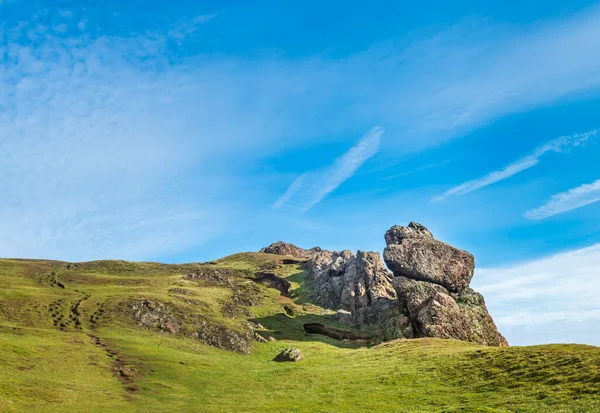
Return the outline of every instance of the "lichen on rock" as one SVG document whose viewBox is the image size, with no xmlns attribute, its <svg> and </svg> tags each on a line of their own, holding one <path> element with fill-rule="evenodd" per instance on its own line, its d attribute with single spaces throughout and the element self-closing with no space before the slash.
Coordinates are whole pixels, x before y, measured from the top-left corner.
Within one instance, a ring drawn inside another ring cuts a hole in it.
<svg viewBox="0 0 600 413">
<path fill-rule="evenodd" d="M 298 362 L 304 360 L 304 355 L 302 351 L 297 348 L 287 348 L 278 354 L 273 360 L 277 362 Z"/>
</svg>

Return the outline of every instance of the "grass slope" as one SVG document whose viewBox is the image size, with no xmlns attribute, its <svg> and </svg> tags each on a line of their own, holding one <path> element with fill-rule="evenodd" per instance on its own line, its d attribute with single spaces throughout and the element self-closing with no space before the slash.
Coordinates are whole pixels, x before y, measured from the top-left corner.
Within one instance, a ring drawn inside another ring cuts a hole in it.
<svg viewBox="0 0 600 413">
<path fill-rule="evenodd" d="M 324 337 L 304 335 L 302 324 L 307 321 L 329 322 L 329 312 L 307 303 L 302 262 L 266 254 L 239 254 L 208 264 L 171 265 L 109 261 L 74 264 L 50 261 L 0 260 L 0 412 L 137 412 L 371 412 L 600 412 L 600 348 L 578 345 L 557 345 L 503 348 L 491 348 L 450 340 L 422 339 L 390 342 L 369 348 Z M 223 326 L 232 331 L 243 331 L 249 318 L 260 322 L 267 330 L 257 332 L 265 337 L 272 336 L 277 341 L 253 344 L 249 356 L 210 346 L 189 334 L 202 325 Z M 150 300 L 168 305 L 179 330 L 141 327 L 131 314 L 130 303 Z M 278 291 L 251 280 L 258 271 L 271 271 L 291 282 L 290 298 L 280 296 Z M 300 363 L 276 363 L 270 360 L 280 351 L 293 345 L 303 350 L 307 359 Z"/>
</svg>

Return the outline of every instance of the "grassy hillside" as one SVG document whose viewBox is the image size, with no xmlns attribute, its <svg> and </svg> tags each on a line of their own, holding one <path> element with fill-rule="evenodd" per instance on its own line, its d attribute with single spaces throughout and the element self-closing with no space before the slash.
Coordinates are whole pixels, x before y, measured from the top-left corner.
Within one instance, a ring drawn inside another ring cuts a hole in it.
<svg viewBox="0 0 600 413">
<path fill-rule="evenodd" d="M 238 254 L 212 263 L 177 265 L 107 261 L 74 264 L 50 261 L 0 260 L 0 412 L 68 412 L 188 412 L 514 412 L 600 412 L 600 348 L 578 345 L 489 348 L 451 340 L 424 339 L 395 341 L 373 346 L 364 342 L 342 342 L 303 332 L 302 323 L 315 321 L 331 325 L 329 312 L 308 303 L 301 260 L 265 254 Z M 290 281 L 289 297 L 284 297 L 266 281 L 259 283 L 257 274 L 266 270 Z M 299 363 L 277 363 L 270 360 L 282 349 L 294 346 L 304 351 L 306 360 Z"/>
</svg>

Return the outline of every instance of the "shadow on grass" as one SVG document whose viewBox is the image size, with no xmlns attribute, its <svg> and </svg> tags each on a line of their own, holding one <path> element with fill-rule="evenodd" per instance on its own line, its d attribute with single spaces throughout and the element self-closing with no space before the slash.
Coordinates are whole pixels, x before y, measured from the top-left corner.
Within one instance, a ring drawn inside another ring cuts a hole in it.
<svg viewBox="0 0 600 413">
<path fill-rule="evenodd" d="M 288 282 L 292 283 L 292 287 L 289 292 L 289 297 L 297 304 L 302 304 L 311 303 L 311 294 L 310 289 L 307 284 L 308 273 L 307 269 L 302 267 L 302 270 L 286 277 L 285 278 Z"/>
</svg>

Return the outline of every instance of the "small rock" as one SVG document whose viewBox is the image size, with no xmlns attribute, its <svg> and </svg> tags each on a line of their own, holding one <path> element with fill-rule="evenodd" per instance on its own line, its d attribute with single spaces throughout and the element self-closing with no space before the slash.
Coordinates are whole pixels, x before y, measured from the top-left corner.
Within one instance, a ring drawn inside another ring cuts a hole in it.
<svg viewBox="0 0 600 413">
<path fill-rule="evenodd" d="M 248 327 L 254 330 L 266 330 L 266 328 L 261 324 L 255 321 L 251 320 L 247 322 Z"/>
<path fill-rule="evenodd" d="M 277 355 L 273 360 L 277 362 L 298 362 L 304 360 L 304 355 L 302 351 L 297 348 L 287 348 Z"/>
<path fill-rule="evenodd" d="M 267 342 L 267 338 L 266 340 L 264 337 L 257 333 L 254 333 L 255 340 L 259 342 L 263 343 Z"/>
<path fill-rule="evenodd" d="M 192 291 L 184 288 L 173 287 L 175 288 L 170 288 L 168 291 L 173 294 L 184 295 L 191 295 L 192 293 Z"/>
<path fill-rule="evenodd" d="M 277 341 L 273 336 L 269 336 L 268 340 L 271 342 L 273 342 Z"/>
</svg>

